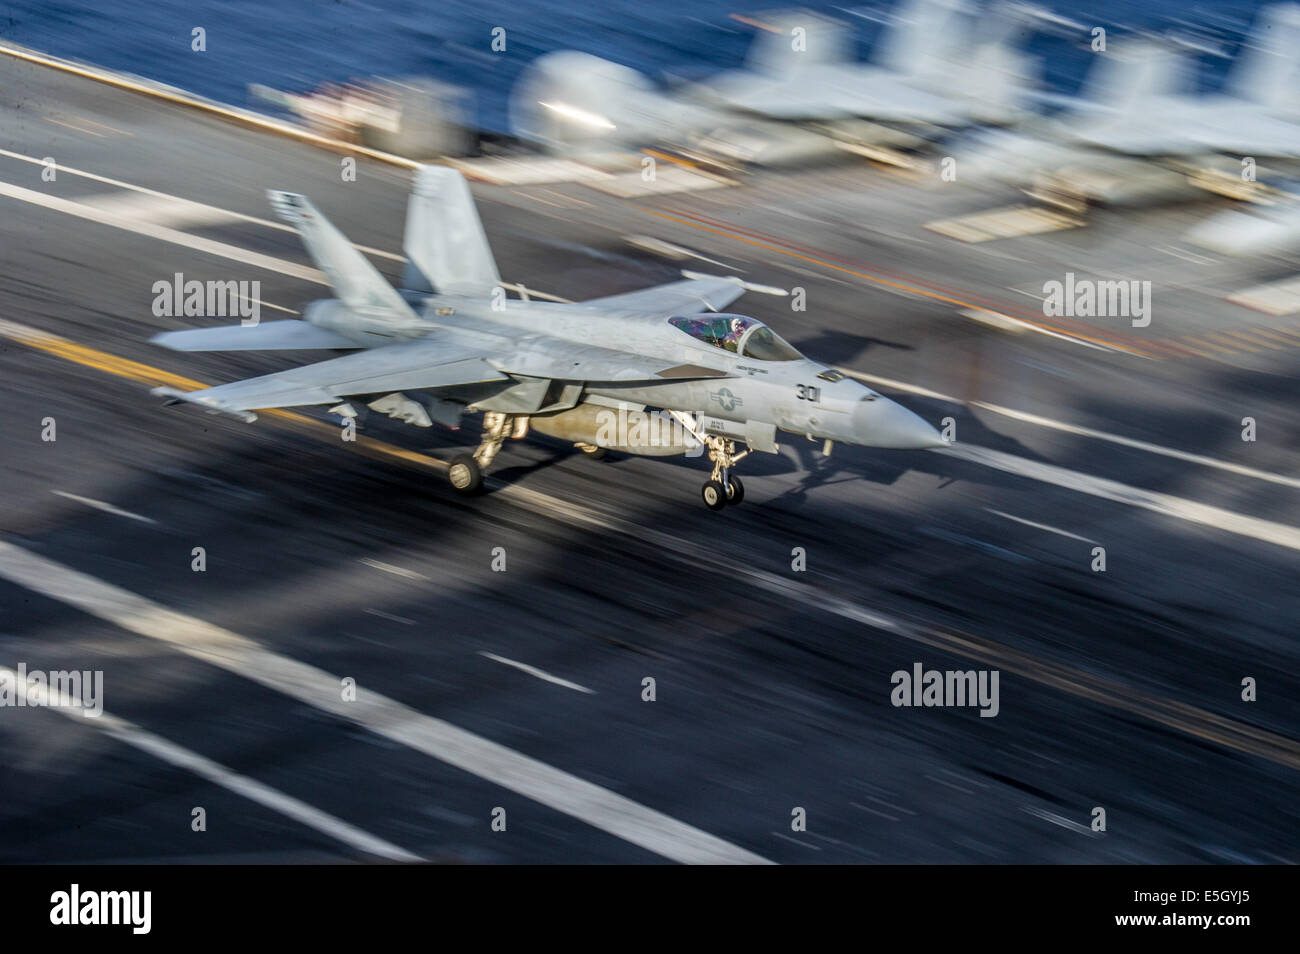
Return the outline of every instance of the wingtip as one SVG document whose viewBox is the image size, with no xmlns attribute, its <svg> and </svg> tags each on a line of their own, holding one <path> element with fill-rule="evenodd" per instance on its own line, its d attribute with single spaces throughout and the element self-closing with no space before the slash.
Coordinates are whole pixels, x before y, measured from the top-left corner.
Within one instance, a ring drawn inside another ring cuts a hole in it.
<svg viewBox="0 0 1300 954">
<path fill-rule="evenodd" d="M 443 189 L 447 184 L 465 180 L 464 175 L 458 170 L 451 166 L 428 164 L 421 164 L 416 171 L 413 186 L 413 193 L 426 197 L 438 197 Z"/>
<path fill-rule="evenodd" d="M 272 190 L 266 190 L 267 199 L 272 209 L 281 220 L 291 224 L 297 223 L 301 217 L 307 200 L 303 195 L 284 191 Z"/>
<path fill-rule="evenodd" d="M 717 280 L 726 281 L 739 286 L 747 291 L 776 296 L 786 296 L 790 294 L 788 290 L 777 287 L 750 282 L 744 280 L 738 276 L 709 274 L 682 268 L 681 273 L 683 277 L 692 280 Z"/>
<path fill-rule="evenodd" d="M 221 406 L 195 397 L 198 391 L 186 392 L 175 388 L 164 386 L 152 388 L 150 392 L 153 396 L 164 398 L 166 406 L 171 406 L 182 403 L 191 404 L 202 408 L 210 413 L 216 413 L 223 414 L 237 418 L 247 423 L 251 423 L 257 420 L 257 415 L 250 411 L 242 410 Z"/>
</svg>

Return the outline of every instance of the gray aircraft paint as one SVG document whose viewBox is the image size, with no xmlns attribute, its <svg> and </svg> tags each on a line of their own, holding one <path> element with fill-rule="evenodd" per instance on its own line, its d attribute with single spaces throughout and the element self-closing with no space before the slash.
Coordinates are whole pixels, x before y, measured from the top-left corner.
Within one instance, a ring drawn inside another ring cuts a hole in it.
<svg viewBox="0 0 1300 954">
<path fill-rule="evenodd" d="M 429 395 L 429 401 L 464 405 L 467 410 L 529 415 L 556 413 L 584 401 L 656 406 L 698 417 L 702 432 L 741 437 L 754 449 L 776 452 L 772 428 L 818 438 L 881 447 L 922 448 L 944 443 L 927 422 L 854 380 L 827 373 L 827 367 L 801 355 L 790 360 L 760 360 L 705 343 L 668 321 L 669 317 L 716 313 L 748 290 L 775 291 L 730 278 L 698 276 L 647 289 L 573 304 L 505 299 L 484 283 L 497 274 L 469 191 L 458 171 L 424 166 L 417 175 L 416 196 L 408 208 L 407 236 L 423 243 L 436 233 L 438 248 L 407 248 L 408 259 L 421 264 L 415 283 L 425 288 L 468 287 L 473 294 L 396 290 L 305 197 L 276 191 L 268 194 L 278 215 L 298 228 L 308 251 L 340 297 L 310 303 L 299 332 L 284 321 L 260 328 L 236 326 L 171 332 L 154 337 L 157 343 L 179 350 L 302 350 L 350 342 L 354 353 L 284 371 L 191 392 L 157 389 L 157 394 L 251 420 L 255 409 L 318 405 L 347 407 L 347 398 L 410 394 Z M 466 236 L 466 247 L 454 255 L 444 247 L 449 235 L 436 232 L 437 221 L 453 222 L 451 237 Z M 463 280 L 452 272 L 458 263 L 467 269 Z M 425 424 L 441 414 L 411 418 Z M 716 397 L 723 386 L 731 396 L 724 401 Z"/>
</svg>

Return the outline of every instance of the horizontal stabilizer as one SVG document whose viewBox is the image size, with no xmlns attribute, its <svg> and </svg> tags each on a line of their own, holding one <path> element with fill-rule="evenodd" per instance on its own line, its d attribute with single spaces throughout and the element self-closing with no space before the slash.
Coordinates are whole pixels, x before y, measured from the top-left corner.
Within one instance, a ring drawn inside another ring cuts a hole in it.
<svg viewBox="0 0 1300 954">
<path fill-rule="evenodd" d="M 355 349 L 360 347 L 357 343 L 342 335 L 299 320 L 290 319 L 245 326 L 241 325 L 196 329 L 161 333 L 150 339 L 153 343 L 178 351 L 270 351 L 332 349 Z"/>
</svg>

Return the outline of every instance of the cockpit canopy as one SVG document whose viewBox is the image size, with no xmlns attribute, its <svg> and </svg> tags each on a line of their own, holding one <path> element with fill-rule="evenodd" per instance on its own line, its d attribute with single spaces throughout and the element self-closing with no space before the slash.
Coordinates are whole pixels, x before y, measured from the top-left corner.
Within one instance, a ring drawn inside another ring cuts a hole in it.
<svg viewBox="0 0 1300 954">
<path fill-rule="evenodd" d="M 746 358 L 767 361 L 782 361 L 795 360 L 803 357 L 796 349 L 757 319 L 737 314 L 719 313 L 706 313 L 696 315 L 668 318 L 670 323 L 700 341 Z"/>
</svg>

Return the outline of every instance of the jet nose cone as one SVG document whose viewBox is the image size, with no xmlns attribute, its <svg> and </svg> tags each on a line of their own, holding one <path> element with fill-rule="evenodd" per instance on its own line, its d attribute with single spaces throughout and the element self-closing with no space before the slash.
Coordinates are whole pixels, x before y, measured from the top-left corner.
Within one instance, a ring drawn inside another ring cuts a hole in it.
<svg viewBox="0 0 1300 954">
<path fill-rule="evenodd" d="M 898 449 L 919 449 L 946 446 L 938 431 L 922 418 L 898 404 L 882 397 L 860 402 L 853 412 L 854 443 L 864 446 Z"/>
</svg>

